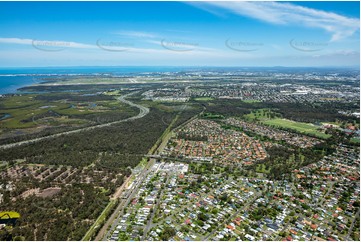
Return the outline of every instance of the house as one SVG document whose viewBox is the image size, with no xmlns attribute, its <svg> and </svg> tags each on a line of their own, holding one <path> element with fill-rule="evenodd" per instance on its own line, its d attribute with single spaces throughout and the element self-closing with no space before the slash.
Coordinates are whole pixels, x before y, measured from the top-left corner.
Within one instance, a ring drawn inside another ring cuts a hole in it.
<svg viewBox="0 0 361 242">
<path fill-rule="evenodd" d="M 246 234 L 245 237 L 246 238 L 251 241 L 254 241 L 255 239 L 256 238 L 248 234 Z"/>
<path fill-rule="evenodd" d="M 275 231 L 276 231 L 280 228 L 274 223 L 269 223 L 267 224 L 266 225 L 266 226 Z"/>
<path fill-rule="evenodd" d="M 313 231 L 314 229 L 314 232 L 317 228 L 319 226 L 315 224 L 311 224 L 311 226 L 310 226 Z"/>
<path fill-rule="evenodd" d="M 234 230 L 235 228 L 231 225 L 228 225 L 225 227 L 231 230 Z"/>
</svg>

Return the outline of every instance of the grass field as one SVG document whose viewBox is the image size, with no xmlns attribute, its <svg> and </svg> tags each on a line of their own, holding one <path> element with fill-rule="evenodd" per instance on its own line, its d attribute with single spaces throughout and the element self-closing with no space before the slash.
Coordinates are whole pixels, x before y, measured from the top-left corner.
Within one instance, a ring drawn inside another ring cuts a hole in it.
<svg viewBox="0 0 361 242">
<path fill-rule="evenodd" d="M 66 99 L 53 101 L 37 100 L 35 94 L 27 94 L 29 95 L 15 96 L 0 99 L 0 117 L 6 114 L 11 116 L 0 121 L 0 129 L 17 129 L 34 128 L 41 124 L 45 124 L 53 126 L 64 124 L 68 125 L 71 124 L 82 124 L 88 122 L 81 117 L 87 114 L 103 113 L 109 111 L 120 111 L 126 106 L 120 103 L 116 100 L 96 101 L 74 101 Z"/>
<path fill-rule="evenodd" d="M 153 103 L 152 107 L 153 106 L 161 110 L 163 110 L 169 112 L 179 111 L 191 109 L 192 107 L 189 105 L 184 104 L 180 103 L 178 104 L 173 102 L 173 104 L 172 105 L 168 104 L 165 104 L 161 102 L 156 102 L 158 101 L 154 102 Z"/>
<path fill-rule="evenodd" d="M 11 117 L 0 122 L 0 128 L 29 128 L 37 125 L 31 121 L 32 117 L 45 113 L 47 111 L 45 108 L 43 109 L 40 107 L 47 105 L 54 105 L 52 104 L 46 104 L 45 102 L 36 100 L 35 101 L 34 96 L 29 95 L 17 96 L 1 99 L 0 106 L 0 113 L 7 113 L 11 115 Z"/>
<path fill-rule="evenodd" d="M 214 98 L 208 97 L 200 97 L 198 98 L 194 98 L 195 101 L 210 101 L 214 100 Z"/>
<path fill-rule="evenodd" d="M 317 130 L 319 127 L 315 125 L 306 123 L 298 122 L 286 119 L 281 118 L 281 115 L 269 109 L 259 109 L 253 111 L 249 114 L 242 116 L 246 119 L 250 121 L 259 121 L 264 124 L 272 126 L 275 126 L 279 128 L 285 128 L 293 130 L 307 135 L 307 134 L 316 136 L 323 139 L 326 139 L 332 136 L 326 134 L 321 131 Z"/>
<path fill-rule="evenodd" d="M 270 125 L 282 128 L 286 128 L 298 131 L 305 134 L 309 134 L 314 135 L 321 138 L 328 138 L 331 136 L 317 130 L 318 127 L 314 125 L 300 122 L 296 122 L 291 120 L 277 118 L 275 119 L 265 120 L 261 122 L 267 125 Z"/>
<path fill-rule="evenodd" d="M 245 118 L 249 120 L 265 120 L 269 119 L 273 117 L 280 116 L 280 115 L 273 112 L 269 109 L 259 109 L 251 112 L 250 114 L 244 115 L 244 119 Z"/>
</svg>

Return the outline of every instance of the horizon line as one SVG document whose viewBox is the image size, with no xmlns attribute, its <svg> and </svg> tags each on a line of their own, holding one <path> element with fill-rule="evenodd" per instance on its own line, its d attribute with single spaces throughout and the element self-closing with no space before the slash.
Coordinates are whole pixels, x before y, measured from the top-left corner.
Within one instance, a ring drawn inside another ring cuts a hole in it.
<svg viewBox="0 0 361 242">
<path fill-rule="evenodd" d="M 280 65 L 272 66 L 232 66 L 210 65 L 189 66 L 177 65 L 98 65 L 100 66 L 95 65 L 83 66 L 79 65 L 76 65 L 72 66 L 16 66 L 0 67 L 0 69 L 17 68 L 92 68 L 96 67 L 100 68 L 104 67 L 124 68 L 133 67 L 140 67 L 138 68 L 144 67 L 157 68 L 161 67 L 170 68 L 356 68 L 360 69 L 360 65 L 340 66 L 331 66 L 333 65 L 327 66 L 328 65 L 322 66 L 284 66 Z"/>
</svg>

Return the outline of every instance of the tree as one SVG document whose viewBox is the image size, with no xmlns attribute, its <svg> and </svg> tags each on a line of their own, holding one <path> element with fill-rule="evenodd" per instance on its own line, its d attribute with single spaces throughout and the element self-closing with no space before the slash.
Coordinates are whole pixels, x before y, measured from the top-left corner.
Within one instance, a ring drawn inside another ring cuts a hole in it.
<svg viewBox="0 0 361 242">
<path fill-rule="evenodd" d="M 199 217 L 197 218 L 203 221 L 205 221 L 209 218 L 202 212 L 200 213 L 199 213 L 197 217 Z"/>
<path fill-rule="evenodd" d="M 171 237 L 175 236 L 176 232 L 175 229 L 168 226 L 166 226 L 163 231 L 161 235 L 160 234 L 160 238 L 164 241 L 166 241 L 170 239 Z"/>
</svg>

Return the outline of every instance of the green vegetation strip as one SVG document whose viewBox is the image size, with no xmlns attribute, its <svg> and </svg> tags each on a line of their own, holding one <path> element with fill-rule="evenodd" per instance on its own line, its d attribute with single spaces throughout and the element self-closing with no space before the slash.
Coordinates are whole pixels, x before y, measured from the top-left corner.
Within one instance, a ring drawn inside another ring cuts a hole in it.
<svg viewBox="0 0 361 242">
<path fill-rule="evenodd" d="M 169 134 L 174 124 L 179 117 L 179 113 L 172 121 L 166 129 L 161 136 L 149 151 L 148 154 L 153 154 L 159 146 L 163 141 L 165 137 Z"/>
<path fill-rule="evenodd" d="M 243 100 L 244 103 L 259 103 L 262 101 L 256 100 Z"/>
<path fill-rule="evenodd" d="M 90 228 L 84 236 L 82 240 L 83 241 L 88 241 L 92 239 L 93 235 L 95 235 L 97 228 L 101 227 L 103 222 L 104 222 L 112 209 L 116 204 L 116 200 L 111 200 L 100 215 L 95 222 Z"/>
<path fill-rule="evenodd" d="M 214 100 L 214 98 L 208 97 L 199 97 L 201 98 L 196 98 L 193 100 L 198 101 L 210 101 Z"/>
<path fill-rule="evenodd" d="M 226 118 L 222 115 L 220 114 L 208 113 L 209 112 L 205 113 L 202 115 L 201 116 L 202 118 L 209 119 L 222 119 Z"/>
</svg>

